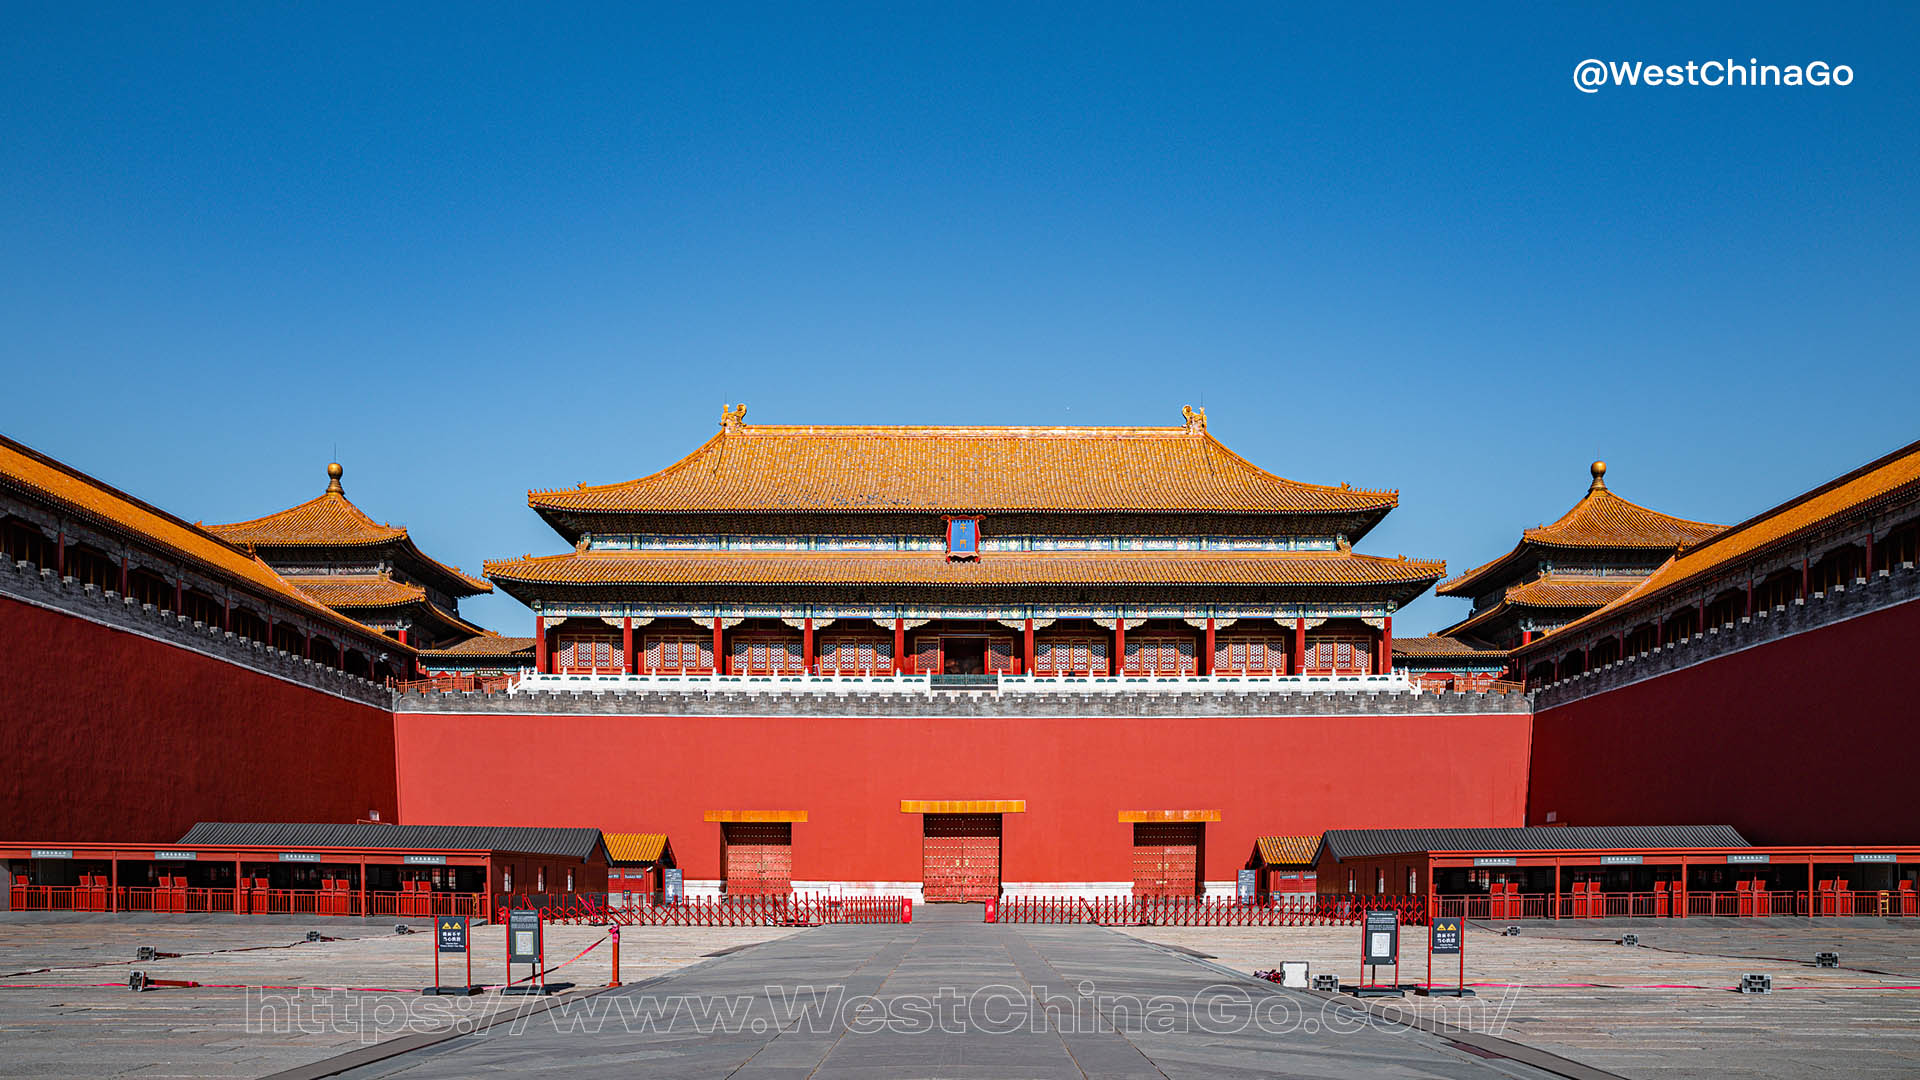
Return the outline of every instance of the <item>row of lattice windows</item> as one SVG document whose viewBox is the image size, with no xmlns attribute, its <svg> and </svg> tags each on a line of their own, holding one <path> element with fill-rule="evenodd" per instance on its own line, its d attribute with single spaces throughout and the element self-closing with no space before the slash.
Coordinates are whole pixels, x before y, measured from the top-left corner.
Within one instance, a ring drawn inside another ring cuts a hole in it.
<svg viewBox="0 0 1920 1080">
<path fill-rule="evenodd" d="M 1108 642 L 1098 638 L 1047 638 L 1039 640 L 1036 644 L 1034 673 L 1038 675 L 1077 675 L 1104 674 L 1108 672 Z"/>
<path fill-rule="evenodd" d="M 1198 652 L 1194 639 L 1185 637 L 1143 637 L 1126 639 L 1124 651 L 1124 671 L 1128 674 L 1159 675 L 1192 675 L 1198 673 Z"/>
<path fill-rule="evenodd" d="M 893 663 L 893 644 L 890 639 L 881 637 L 863 638 L 829 638 L 821 638 L 818 645 L 817 666 L 822 673 L 855 674 L 890 673 Z"/>
<path fill-rule="evenodd" d="M 1216 673 L 1255 674 L 1286 674 L 1288 670 L 1287 638 L 1278 636 L 1264 638 L 1252 637 L 1216 638 L 1213 669 Z"/>
<path fill-rule="evenodd" d="M 1089 675 L 1109 672 L 1109 640 L 1099 637 L 1041 637 L 1035 642 L 1035 675 Z M 1125 641 L 1124 669 L 1127 674 L 1192 675 L 1199 672 L 1198 642 L 1191 638 L 1147 635 Z M 1289 669 L 1286 636 L 1220 638 L 1216 642 L 1211 670 L 1216 673 L 1285 674 Z M 804 671 L 803 643 L 797 638 L 743 636 L 729 643 L 729 670 L 738 674 L 784 674 Z M 892 640 L 876 637 L 822 637 L 815 665 L 825 673 L 884 673 L 893 670 Z M 650 672 L 713 672 L 714 654 L 710 635 L 681 637 L 649 636 L 644 643 L 641 669 Z M 1313 673 L 1366 674 L 1373 672 L 1375 643 L 1367 637 L 1317 636 L 1309 640 L 1302 670 Z M 626 669 L 626 658 L 618 636 L 569 634 L 558 641 L 553 668 L 562 672 L 618 672 Z M 986 670 L 1011 673 L 1021 666 L 1013 638 L 993 637 L 986 640 Z M 941 638 L 931 635 L 917 639 L 911 659 L 916 672 L 940 671 Z"/>
<path fill-rule="evenodd" d="M 1327 673 L 1343 675 L 1361 675 L 1372 673 L 1374 644 L 1370 639 L 1358 637 L 1321 637 L 1309 639 L 1303 658 L 1303 670 L 1310 673 Z"/>
<path fill-rule="evenodd" d="M 714 665 L 714 655 L 711 636 L 699 635 L 684 637 L 650 637 L 645 640 L 644 657 L 645 671 L 661 673 L 712 672 Z"/>
<path fill-rule="evenodd" d="M 554 663 L 556 670 L 565 673 L 619 672 L 625 669 L 625 655 L 618 637 L 611 636 L 574 634 L 562 637 L 559 641 Z"/>
</svg>

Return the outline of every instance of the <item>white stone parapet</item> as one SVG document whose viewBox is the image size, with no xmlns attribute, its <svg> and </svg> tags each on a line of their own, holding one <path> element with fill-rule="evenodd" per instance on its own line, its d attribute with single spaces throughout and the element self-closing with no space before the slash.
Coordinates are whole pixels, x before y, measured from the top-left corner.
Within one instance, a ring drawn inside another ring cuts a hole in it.
<svg viewBox="0 0 1920 1080">
<path fill-rule="evenodd" d="M 968 682 L 937 689 L 934 675 L 791 675 L 539 674 L 528 672 L 518 677 L 508 690 L 516 694 L 559 691 L 624 692 L 746 693 L 751 694 L 798 693 L 842 694 L 856 692 L 883 694 L 983 693 L 996 695 L 1069 692 L 1082 694 L 1203 693 L 1323 693 L 1331 691 L 1359 691 L 1417 694 L 1423 692 L 1404 672 L 1357 676 L 1312 675 L 1125 676 L 1060 677 L 1052 676 L 968 676 Z"/>
</svg>

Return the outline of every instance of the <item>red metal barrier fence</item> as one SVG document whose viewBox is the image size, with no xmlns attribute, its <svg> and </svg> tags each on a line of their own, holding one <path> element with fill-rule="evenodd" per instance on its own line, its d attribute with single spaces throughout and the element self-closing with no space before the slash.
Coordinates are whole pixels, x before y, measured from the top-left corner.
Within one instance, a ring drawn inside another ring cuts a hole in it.
<svg viewBox="0 0 1920 1080">
<path fill-rule="evenodd" d="M 1105 926 L 1165 925 L 1172 926 L 1322 926 L 1358 924 L 1367 910 L 1395 910 L 1403 924 L 1425 925 L 1427 917 L 1425 896 L 1340 894 L 1309 897 L 1285 897 L 1251 905 L 1227 898 L 1102 896 L 1085 898 L 1018 896 L 1001 897 L 991 909 L 993 922 L 1031 924 L 1089 924 Z"/>
<path fill-rule="evenodd" d="M 781 894 L 686 898 L 672 904 L 649 903 L 609 906 L 604 895 L 578 894 L 560 899 L 519 894 L 499 897 L 496 918 L 504 922 L 507 908 L 534 908 L 542 911 L 545 921 L 567 923 L 613 923 L 621 925 L 714 926 L 812 926 L 832 924 L 897 924 L 911 921 L 910 899 L 897 896 L 840 897 L 820 894 Z"/>
</svg>

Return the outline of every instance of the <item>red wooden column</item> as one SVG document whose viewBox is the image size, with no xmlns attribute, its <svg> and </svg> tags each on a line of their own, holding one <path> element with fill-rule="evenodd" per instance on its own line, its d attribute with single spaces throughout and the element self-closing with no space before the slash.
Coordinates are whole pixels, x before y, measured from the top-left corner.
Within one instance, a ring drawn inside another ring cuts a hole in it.
<svg viewBox="0 0 1920 1080">
<path fill-rule="evenodd" d="M 1385 617 L 1380 643 L 1380 662 L 1378 666 L 1378 671 L 1383 674 L 1392 672 L 1392 616 Z"/>
<path fill-rule="evenodd" d="M 1037 658 L 1035 646 L 1035 633 L 1033 620 L 1029 617 L 1025 619 L 1023 635 L 1025 673 L 1029 675 L 1034 675 Z"/>
<path fill-rule="evenodd" d="M 230 632 L 232 628 L 232 600 L 230 592 L 224 597 L 223 622 L 222 629 Z"/>
<path fill-rule="evenodd" d="M 906 666 L 905 623 L 904 618 L 895 618 L 894 623 L 894 644 L 893 648 L 894 670 L 896 674 L 905 674 L 907 670 Z M 1029 640 L 1031 623 L 1029 619 Z"/>
<path fill-rule="evenodd" d="M 715 616 L 712 623 L 714 664 L 714 670 L 716 675 L 725 673 L 725 661 L 723 645 L 723 630 L 722 621 L 719 616 Z"/>
<path fill-rule="evenodd" d="M 622 628 L 623 672 L 635 674 L 638 670 L 633 644 L 633 624 L 631 616 L 623 616 Z"/>
<path fill-rule="evenodd" d="M 1124 674 L 1125 619 L 1124 613 L 1117 614 L 1114 638 L 1114 652 L 1110 674 L 1119 675 Z"/>
<path fill-rule="evenodd" d="M 1203 675 L 1209 675 L 1213 674 L 1214 657 L 1216 645 L 1216 625 L 1214 617 L 1210 616 L 1206 620 L 1204 644 L 1204 650 L 1199 667 L 1199 673 Z"/>
<path fill-rule="evenodd" d="M 806 674 L 815 674 L 815 655 L 814 622 L 811 616 L 804 618 L 803 627 L 803 669 Z"/>
<path fill-rule="evenodd" d="M 1305 656 L 1305 635 L 1306 631 L 1304 618 L 1296 618 L 1295 623 L 1293 648 L 1290 655 L 1289 674 L 1298 675 L 1304 672 Z"/>
<path fill-rule="evenodd" d="M 234 900 L 233 913 L 238 914 L 245 913 L 244 894 L 242 887 L 242 868 L 241 861 L 237 857 L 234 862 Z"/>
<path fill-rule="evenodd" d="M 1870 528 L 1865 537 L 1865 572 L 1862 576 L 1872 579 L 1874 571 L 1873 546 L 1873 533 Z M 123 594 L 125 581 L 124 572 L 124 558 L 123 561 Z"/>
<path fill-rule="evenodd" d="M 408 636 L 409 630 L 403 626 L 397 630 L 397 639 L 399 643 L 404 645 L 408 644 Z"/>
<path fill-rule="evenodd" d="M 110 911 L 118 913 L 118 857 L 110 858 L 110 888 L 109 892 L 110 906 Z"/>
<path fill-rule="evenodd" d="M 128 594 L 130 571 L 128 558 L 124 556 L 120 559 L 119 592 L 123 598 Z M 1869 550 L 1869 564 L 1871 563 L 1870 548 Z M 1869 535 L 1869 545 L 1872 539 Z"/>
<path fill-rule="evenodd" d="M 1754 583 L 1750 577 L 1746 587 L 1745 615 L 1750 619 L 1754 613 Z"/>
<path fill-rule="evenodd" d="M 371 914 L 368 907 L 367 890 L 367 870 L 365 856 L 360 856 L 358 867 L 359 912 L 362 917 L 367 917 Z"/>
<path fill-rule="evenodd" d="M 1523 647 L 1531 643 L 1533 635 L 1533 631 L 1529 629 L 1522 632 L 1522 641 L 1521 643 Z"/>
<path fill-rule="evenodd" d="M 542 674 L 548 673 L 549 667 L 549 662 L 546 632 L 546 622 L 543 615 L 536 615 L 535 621 L 536 661 L 536 672 Z"/>
<path fill-rule="evenodd" d="M 176 580 L 173 610 L 176 615 L 183 614 L 184 590 L 183 578 L 176 577 Z"/>
<path fill-rule="evenodd" d="M 57 532 L 56 545 L 56 578 L 65 578 L 65 554 L 66 542 L 64 530 Z"/>
<path fill-rule="evenodd" d="M 1801 598 L 1804 600 L 1810 598 L 1810 556 L 1803 557 Z"/>
</svg>

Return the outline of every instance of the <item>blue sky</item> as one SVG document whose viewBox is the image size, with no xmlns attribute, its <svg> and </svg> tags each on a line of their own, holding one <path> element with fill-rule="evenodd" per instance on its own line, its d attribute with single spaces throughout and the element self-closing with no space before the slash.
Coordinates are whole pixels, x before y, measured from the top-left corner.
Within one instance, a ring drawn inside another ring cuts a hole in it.
<svg viewBox="0 0 1920 1080">
<path fill-rule="evenodd" d="M 712 433 L 724 401 L 747 401 L 750 422 L 1175 424 L 1185 402 L 1207 407 L 1215 434 L 1260 465 L 1301 480 L 1398 487 L 1403 504 L 1362 548 L 1478 564 L 1574 502 L 1598 456 L 1620 494 L 1682 516 L 1733 522 L 1915 438 L 1920 10 L 1910 5 L 1531 5 L 1317 12 L 1281 7 L 916 5 L 645 8 L 13 5 L 0 46 L 0 430 L 193 520 L 249 518 L 316 495 L 336 455 L 355 501 L 458 565 L 561 546 L 524 504 L 526 489 L 627 479 L 667 465 Z M 1850 65 L 1850 87 L 1573 87 L 1573 65 L 1585 60 L 1724 60 Z M 1451 622 L 1461 605 L 1426 597 L 1398 621 L 1403 635 Z M 467 604 L 481 622 L 525 634 L 525 609 L 499 596 Z"/>
</svg>

